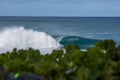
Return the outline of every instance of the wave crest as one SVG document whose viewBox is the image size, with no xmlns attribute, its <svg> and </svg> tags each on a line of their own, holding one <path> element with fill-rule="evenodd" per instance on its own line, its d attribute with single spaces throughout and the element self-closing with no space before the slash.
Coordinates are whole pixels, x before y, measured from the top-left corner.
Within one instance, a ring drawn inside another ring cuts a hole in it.
<svg viewBox="0 0 120 80">
<path fill-rule="evenodd" d="M 34 49 L 38 49 L 42 52 L 40 53 L 50 53 L 51 51 L 52 50 L 60 47 L 61 45 L 53 38 L 49 35 L 44 32 L 40 32 L 32 30 L 33 29 L 28 30 L 21 26 L 20 27 L 8 28 L 0 32 L 0 52 L 3 52 L 10 51 L 14 48 L 21 49 L 28 49 L 30 47 Z"/>
</svg>

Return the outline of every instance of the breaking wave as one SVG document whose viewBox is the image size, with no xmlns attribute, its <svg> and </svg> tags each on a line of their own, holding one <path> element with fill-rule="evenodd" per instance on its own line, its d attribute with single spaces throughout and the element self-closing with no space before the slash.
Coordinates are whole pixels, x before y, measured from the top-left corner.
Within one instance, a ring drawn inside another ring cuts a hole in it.
<svg viewBox="0 0 120 80">
<path fill-rule="evenodd" d="M 62 36 L 61 39 L 60 37 L 58 41 L 61 42 L 59 43 L 65 46 L 69 44 L 75 44 L 79 46 L 81 50 L 82 49 L 86 49 L 90 47 L 93 47 L 95 43 L 101 41 L 97 39 L 83 38 L 85 37 L 73 36 Z"/>
<path fill-rule="evenodd" d="M 25 27 L 20 26 L 20 27 L 17 26 L 12 28 L 7 28 L 1 31 L 0 32 L 0 53 L 3 53 L 7 51 L 11 51 L 14 49 L 12 48 L 23 49 L 27 49 L 31 47 L 31 48 L 40 50 L 42 54 L 50 53 L 53 49 L 57 49 L 62 46 L 61 45 L 61 44 L 57 42 L 54 38 L 47 34 L 48 33 L 35 31 L 31 29 L 28 29 L 30 30 L 23 28 Z"/>
</svg>

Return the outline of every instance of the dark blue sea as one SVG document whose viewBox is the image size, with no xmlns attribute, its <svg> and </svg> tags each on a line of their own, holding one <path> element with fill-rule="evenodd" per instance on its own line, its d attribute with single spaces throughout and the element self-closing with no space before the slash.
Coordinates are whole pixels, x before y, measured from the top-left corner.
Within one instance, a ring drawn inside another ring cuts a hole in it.
<svg viewBox="0 0 120 80">
<path fill-rule="evenodd" d="M 41 52 L 46 53 L 47 53 L 53 49 L 55 49 L 66 46 L 68 44 L 76 44 L 82 49 L 86 49 L 86 48 L 94 46 L 95 43 L 101 40 L 109 39 L 113 39 L 115 41 L 119 44 L 120 42 L 120 17 L 10 17 L 6 16 L 8 17 L 0 17 L 0 50 L 1 52 L 10 51 L 14 48 L 22 49 L 26 49 L 30 47 L 41 50 Z"/>
</svg>

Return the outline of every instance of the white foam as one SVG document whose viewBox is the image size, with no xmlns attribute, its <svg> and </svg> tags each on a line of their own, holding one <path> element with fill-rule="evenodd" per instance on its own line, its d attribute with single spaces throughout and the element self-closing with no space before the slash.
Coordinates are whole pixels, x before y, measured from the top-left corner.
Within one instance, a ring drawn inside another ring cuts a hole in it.
<svg viewBox="0 0 120 80">
<path fill-rule="evenodd" d="M 33 31 L 31 28 L 31 30 L 27 30 L 23 27 L 22 26 L 20 27 L 8 28 L 4 30 L 0 31 L 0 53 L 2 53 L 8 51 L 12 51 L 13 48 L 22 49 L 28 49 L 30 47 L 36 49 L 38 49 L 42 52 L 40 53 L 46 54 L 44 53 L 49 53 L 54 49 L 56 49 L 60 47 L 61 45 L 53 38 L 49 35 L 44 32 Z"/>
</svg>

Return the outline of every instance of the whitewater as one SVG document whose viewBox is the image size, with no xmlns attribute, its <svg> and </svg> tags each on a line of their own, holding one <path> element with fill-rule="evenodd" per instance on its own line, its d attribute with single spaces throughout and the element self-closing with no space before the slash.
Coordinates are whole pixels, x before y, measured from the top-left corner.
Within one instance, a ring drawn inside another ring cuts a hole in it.
<svg viewBox="0 0 120 80">
<path fill-rule="evenodd" d="M 13 26 L 15 27 L 6 28 L 0 31 L 0 53 L 4 53 L 8 51 L 12 51 L 14 48 L 21 49 L 26 49 L 31 48 L 41 50 L 39 51 L 43 54 L 52 53 L 50 52 L 54 49 L 59 49 L 62 45 L 58 42 L 51 36 L 44 32 L 35 31 L 31 29 L 26 29 L 22 26 Z"/>
</svg>

